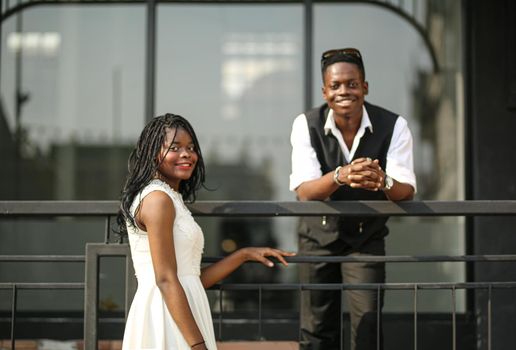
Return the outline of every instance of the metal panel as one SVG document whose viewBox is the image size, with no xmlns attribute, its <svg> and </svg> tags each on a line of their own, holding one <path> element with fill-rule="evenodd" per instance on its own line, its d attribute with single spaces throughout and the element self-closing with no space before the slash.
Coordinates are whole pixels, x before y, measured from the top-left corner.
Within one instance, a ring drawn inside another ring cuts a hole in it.
<svg viewBox="0 0 516 350">
<path fill-rule="evenodd" d="M 100 256 L 111 257 L 122 256 L 126 258 L 126 314 L 131 301 L 134 295 L 136 283 L 133 266 L 131 262 L 129 244 L 115 244 L 87 243 L 86 248 L 85 285 L 84 310 L 84 349 L 89 350 L 97 350 L 98 346 L 98 313 Z"/>
</svg>

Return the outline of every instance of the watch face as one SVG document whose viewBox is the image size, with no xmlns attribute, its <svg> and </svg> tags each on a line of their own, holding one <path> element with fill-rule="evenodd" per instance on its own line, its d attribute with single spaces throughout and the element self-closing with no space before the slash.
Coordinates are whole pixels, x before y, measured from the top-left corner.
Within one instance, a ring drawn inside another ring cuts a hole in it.
<svg viewBox="0 0 516 350">
<path fill-rule="evenodd" d="M 386 175 L 385 180 L 385 188 L 388 190 L 392 188 L 393 184 L 393 180 L 390 176 Z"/>
</svg>

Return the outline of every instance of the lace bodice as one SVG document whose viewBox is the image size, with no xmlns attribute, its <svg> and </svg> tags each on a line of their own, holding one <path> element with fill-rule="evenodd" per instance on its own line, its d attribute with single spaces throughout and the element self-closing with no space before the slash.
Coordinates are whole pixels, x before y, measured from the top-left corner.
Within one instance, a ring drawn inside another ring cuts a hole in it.
<svg viewBox="0 0 516 350">
<path fill-rule="evenodd" d="M 136 209 L 145 196 L 154 191 L 161 191 L 167 193 L 173 202 L 176 213 L 173 228 L 173 234 L 177 266 L 177 270 L 178 276 L 193 275 L 200 276 L 200 266 L 202 254 L 204 246 L 204 239 L 202 231 L 183 202 L 182 196 L 171 188 L 168 184 L 160 180 L 155 179 L 148 184 L 134 199 L 131 208 L 131 214 L 134 216 Z M 139 283 L 143 280 L 150 279 L 154 280 L 154 272 L 152 264 L 147 232 L 144 231 L 137 227 L 133 227 L 127 224 L 131 252 L 135 270 Z"/>
</svg>

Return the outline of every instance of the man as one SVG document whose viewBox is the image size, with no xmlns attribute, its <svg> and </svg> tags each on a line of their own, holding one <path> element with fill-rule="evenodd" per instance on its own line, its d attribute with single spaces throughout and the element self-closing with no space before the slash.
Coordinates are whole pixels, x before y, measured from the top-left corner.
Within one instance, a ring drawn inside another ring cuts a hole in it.
<svg viewBox="0 0 516 350">
<path fill-rule="evenodd" d="M 412 137 L 404 118 L 384 109 L 365 102 L 368 89 L 362 57 L 358 49 L 348 48 L 328 51 L 322 54 L 321 65 L 323 82 L 322 93 L 326 103 L 299 116 L 294 121 L 291 135 L 292 151 L 292 173 L 290 177 L 290 189 L 296 193 L 299 200 L 390 200 L 396 201 L 412 199 L 417 186 L 413 170 Z M 299 254 L 324 256 L 347 255 L 359 256 L 374 255 L 386 255 L 384 238 L 388 232 L 385 217 L 307 217 L 300 220 L 299 235 Z M 341 349 L 341 336 L 340 291 L 308 291 L 302 293 L 301 326 L 301 349 Z M 377 305 L 383 306 L 383 293 L 378 297 L 376 290 L 346 290 L 346 295 L 350 312 L 352 350 L 377 349 Z M 301 281 L 313 283 L 385 283 L 385 267 L 383 263 L 318 263 L 300 265 Z"/>
</svg>

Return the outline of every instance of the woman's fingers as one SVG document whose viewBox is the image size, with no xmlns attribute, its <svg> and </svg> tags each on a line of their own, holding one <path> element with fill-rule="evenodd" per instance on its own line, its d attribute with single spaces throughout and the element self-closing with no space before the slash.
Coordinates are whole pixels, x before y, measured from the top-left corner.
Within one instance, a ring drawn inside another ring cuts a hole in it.
<svg viewBox="0 0 516 350">
<path fill-rule="evenodd" d="M 278 249 L 271 248 L 265 247 L 267 248 L 254 248 L 253 255 L 253 260 L 260 262 L 266 266 L 270 267 L 274 267 L 274 263 L 266 257 L 273 257 L 277 259 L 281 263 L 285 266 L 288 266 L 288 262 L 283 258 L 286 256 L 293 256 L 297 253 L 283 251 Z"/>
<path fill-rule="evenodd" d="M 288 264 L 286 260 L 285 261 L 284 256 L 288 256 L 288 253 L 276 249 L 272 249 L 271 257 L 272 256 L 273 256 L 285 266 L 288 266 Z"/>
<path fill-rule="evenodd" d="M 271 248 L 267 248 L 266 252 L 265 252 L 268 257 L 272 257 L 276 258 L 279 262 L 285 266 L 288 266 L 288 262 L 286 261 L 284 257 L 287 256 L 291 256 L 295 255 L 295 253 L 282 251 L 282 250 Z"/>
</svg>

